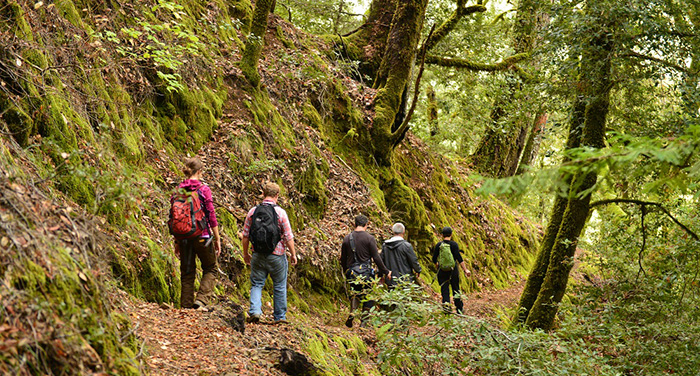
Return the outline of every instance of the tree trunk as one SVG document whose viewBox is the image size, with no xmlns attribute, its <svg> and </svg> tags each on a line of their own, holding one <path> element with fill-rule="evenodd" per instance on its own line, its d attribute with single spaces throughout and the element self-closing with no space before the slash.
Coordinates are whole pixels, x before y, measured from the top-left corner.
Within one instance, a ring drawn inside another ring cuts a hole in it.
<svg viewBox="0 0 700 376">
<path fill-rule="evenodd" d="M 397 138 L 403 136 L 393 131 L 395 120 L 401 109 L 402 97 L 409 81 L 415 57 L 415 52 L 418 44 L 428 0 L 407 0 L 399 2 L 394 17 L 375 85 L 378 89 L 374 104 L 375 113 L 371 127 L 371 134 L 375 159 L 380 166 L 390 166 L 393 147 Z"/>
<path fill-rule="evenodd" d="M 438 106 L 436 98 L 436 94 L 432 85 L 429 85 L 426 90 L 427 102 L 427 117 L 430 130 L 430 136 L 432 137 L 436 136 L 439 132 L 438 111 Z"/>
<path fill-rule="evenodd" d="M 526 326 L 532 329 L 552 330 L 559 304 L 565 293 L 579 237 L 586 223 L 590 208 L 591 189 L 596 184 L 597 172 L 580 170 L 572 180 L 567 204 L 551 251 L 548 268 L 537 297 L 526 319 Z M 612 85 L 610 80 L 611 70 L 612 41 L 609 33 L 604 29 L 607 23 L 602 20 L 598 24 L 601 29 L 600 33 L 593 36 L 590 45 L 584 50 L 581 61 L 582 85 L 587 94 L 586 101 L 585 117 L 581 142 L 583 147 L 600 148 L 605 147 L 605 124 L 609 106 L 610 92 Z M 606 12 L 598 12 L 588 3 L 585 9 L 590 17 L 598 17 Z"/>
<path fill-rule="evenodd" d="M 373 0 L 370 6 L 368 17 L 365 23 L 357 30 L 345 38 L 345 42 L 351 45 L 350 52 L 350 58 L 360 61 L 359 68 L 360 73 L 369 77 L 371 82 L 375 79 L 383 58 L 383 54 L 386 50 L 388 36 L 392 25 L 392 21 L 397 9 L 398 0 Z"/>
<path fill-rule="evenodd" d="M 689 68 L 684 74 L 684 90 L 682 96 L 685 112 L 691 119 L 696 119 L 700 117 L 700 94 L 697 89 L 700 85 L 700 42 L 696 37 L 692 45 L 692 56 Z M 700 5 L 696 4 L 689 11 L 689 20 L 692 25 L 693 29 L 700 29 Z"/>
<path fill-rule="evenodd" d="M 545 129 L 545 125 L 548 118 L 548 114 L 542 110 L 537 113 L 533 122 L 532 128 L 529 134 L 523 150 L 520 162 L 517 169 L 516 174 L 521 174 L 527 171 L 538 152 L 542 135 Z"/>
<path fill-rule="evenodd" d="M 472 156 L 472 161 L 475 167 L 479 172 L 496 177 L 503 177 L 515 174 L 525 142 L 525 135 L 527 131 L 527 124 L 523 124 L 522 120 L 514 118 L 510 125 L 507 120 L 510 116 L 507 112 L 507 106 L 516 100 L 516 95 L 521 89 L 521 85 L 517 83 L 518 79 L 513 73 L 508 73 L 511 77 L 506 91 L 494 104 L 491 114 L 491 126 L 486 131 Z M 539 4 L 534 0 L 521 0 L 518 9 L 513 29 L 513 46 L 516 54 L 526 53 L 531 51 L 534 45 L 535 32 L 538 25 L 537 19 Z"/>
<path fill-rule="evenodd" d="M 524 323 L 527 319 L 529 312 L 536 300 L 548 269 L 550 260 L 551 252 L 560 229 L 568 201 L 567 196 L 567 192 L 558 192 L 552 210 L 549 223 L 547 227 L 534 265 L 529 275 L 524 289 L 519 302 L 516 319 L 516 323 Z M 566 147 L 566 151 L 580 146 L 582 130 L 585 117 L 585 99 L 580 95 L 575 97 L 569 128 L 569 132 Z M 567 187 L 571 184 L 571 176 L 561 176 Z M 564 157 L 562 164 L 569 161 L 569 157 Z"/>
<path fill-rule="evenodd" d="M 336 16 L 334 20 L 333 27 L 333 32 L 334 34 L 338 34 L 339 30 L 339 26 L 344 10 L 345 1 L 341 0 L 338 5 Z"/>
<path fill-rule="evenodd" d="M 240 67 L 243 73 L 252 85 L 258 88 L 261 78 L 258 69 L 258 62 L 263 48 L 265 35 L 268 23 L 268 16 L 274 0 L 259 0 L 255 2 L 255 7 L 250 27 L 250 32 L 248 36 L 240 63 Z"/>
</svg>

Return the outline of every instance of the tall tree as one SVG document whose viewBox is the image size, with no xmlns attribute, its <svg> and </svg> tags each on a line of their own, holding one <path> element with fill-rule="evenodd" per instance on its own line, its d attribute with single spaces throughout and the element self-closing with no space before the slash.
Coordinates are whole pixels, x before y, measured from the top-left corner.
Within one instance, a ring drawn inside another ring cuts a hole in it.
<svg viewBox="0 0 700 376">
<path fill-rule="evenodd" d="M 398 0 L 372 0 L 366 21 L 356 30 L 344 38 L 340 44 L 344 47 L 350 46 L 345 51 L 350 54 L 350 58 L 360 61 L 360 73 L 370 78 L 371 82 L 375 79 L 387 48 L 388 36 L 397 10 Z M 421 16 L 421 24 L 423 16 L 424 12 Z"/>
<path fill-rule="evenodd" d="M 597 179 L 596 169 L 582 167 L 570 175 L 565 175 L 564 180 L 569 186 L 565 196 L 557 196 L 553 209 L 537 259 L 520 300 L 517 319 L 528 327 L 549 330 L 553 327 L 556 313 L 565 292 L 579 238 L 589 216 L 591 195 Z M 615 27 L 621 20 L 611 18 L 607 5 L 589 1 L 584 4 L 584 14 L 576 26 L 582 33 L 576 41 L 579 45 L 571 47 L 575 58 L 580 50 L 579 79 L 576 87 L 581 93 L 575 96 L 571 120 L 567 148 L 583 147 L 591 149 L 600 149 L 605 147 L 605 127 L 610 104 L 610 94 L 613 84 L 611 78 Z"/>
<path fill-rule="evenodd" d="M 538 153 L 548 116 L 544 109 L 539 109 L 536 114 L 530 131 L 521 156 L 520 162 L 518 165 L 516 173 L 521 174 L 527 171 L 534 159 Z"/>
<path fill-rule="evenodd" d="M 256 0 L 255 7 L 248 35 L 240 63 L 240 67 L 243 73 L 253 86 L 259 86 L 261 77 L 258 71 L 258 62 L 263 48 L 265 35 L 268 24 L 268 16 L 275 0 Z"/>
<path fill-rule="evenodd" d="M 521 94 L 522 88 L 522 83 L 515 72 L 509 72 L 505 91 L 496 101 L 491 112 L 491 125 L 486 131 L 472 156 L 472 160 L 477 170 L 483 173 L 498 177 L 510 176 L 515 173 L 519 162 L 521 153 L 525 145 L 526 137 L 531 124 L 527 119 L 527 113 L 516 114 L 512 113 L 513 104 Z M 513 27 L 513 48 L 516 54 L 529 54 L 533 51 L 538 25 L 538 16 L 541 17 L 539 9 L 541 2 L 533 0 L 521 0 L 518 6 L 516 18 Z"/>
<path fill-rule="evenodd" d="M 382 59 L 374 86 L 378 89 L 374 102 L 374 114 L 371 133 L 375 160 L 382 166 L 389 166 L 391 162 L 391 155 L 398 139 L 403 136 L 403 129 L 395 129 L 395 120 L 402 106 L 402 98 L 409 82 L 423 23 L 428 0 L 408 0 L 398 2 L 387 40 L 385 52 Z"/>
</svg>

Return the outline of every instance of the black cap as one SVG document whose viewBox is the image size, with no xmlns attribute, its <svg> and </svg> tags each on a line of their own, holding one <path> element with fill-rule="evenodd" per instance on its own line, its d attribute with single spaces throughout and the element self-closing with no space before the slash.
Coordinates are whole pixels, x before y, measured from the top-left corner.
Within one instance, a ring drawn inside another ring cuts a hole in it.
<svg viewBox="0 0 700 376">
<path fill-rule="evenodd" d="M 444 237 L 448 237 L 452 235 L 452 231 L 453 232 L 451 227 L 447 226 L 442 229 L 441 232 Z"/>
</svg>

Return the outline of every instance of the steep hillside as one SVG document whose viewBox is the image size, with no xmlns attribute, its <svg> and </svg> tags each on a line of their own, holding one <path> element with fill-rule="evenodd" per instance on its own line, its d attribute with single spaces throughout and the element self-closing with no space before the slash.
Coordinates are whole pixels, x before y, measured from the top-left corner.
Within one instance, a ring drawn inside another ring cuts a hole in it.
<svg viewBox="0 0 700 376">
<path fill-rule="evenodd" d="M 244 303 L 249 282 L 240 251 L 238 231 L 247 209 L 259 200 L 261 181 L 272 180 L 282 185 L 282 205 L 289 212 L 301 259 L 291 275 L 291 309 L 306 314 L 335 310 L 345 291 L 337 260 L 339 244 L 355 214 L 367 213 L 372 221 L 371 231 L 383 240 L 392 221 L 404 221 L 424 266 L 428 267 L 428 248 L 440 227 L 451 224 L 474 272 L 463 284 L 468 290 L 506 286 L 516 275 L 524 273 L 537 247 L 537 229 L 498 200 L 476 197 L 465 166 L 437 155 L 412 135 L 397 150 L 396 167 L 402 179 L 386 181 L 357 137 L 358 130 L 369 127 L 368 105 L 375 92 L 348 77 L 351 64 L 339 59 L 323 39 L 301 33 L 280 18 L 272 17 L 266 37 L 261 71 L 263 86 L 259 90 L 249 85 L 237 65 L 252 7 L 248 1 L 147 1 L 135 3 L 93 0 L 35 2 L 0 0 L 0 118 L 3 127 L 0 186 L 0 236 L 3 309 L 0 313 L 0 370 L 30 373 L 110 372 L 120 374 L 143 372 L 137 322 L 114 307 L 122 289 L 140 300 L 179 304 L 178 262 L 171 251 L 171 241 L 165 226 L 167 196 L 180 179 L 179 168 L 184 156 L 197 154 L 206 162 L 205 180 L 213 189 L 225 245 L 221 261 L 223 289 L 217 290 L 221 298 Z M 422 276 L 435 289 L 434 272 Z"/>
</svg>

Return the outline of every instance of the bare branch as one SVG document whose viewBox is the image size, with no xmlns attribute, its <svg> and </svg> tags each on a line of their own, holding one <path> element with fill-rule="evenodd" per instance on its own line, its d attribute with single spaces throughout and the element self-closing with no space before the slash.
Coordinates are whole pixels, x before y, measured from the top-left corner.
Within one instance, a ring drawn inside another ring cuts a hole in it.
<svg viewBox="0 0 700 376">
<path fill-rule="evenodd" d="M 646 236 L 647 238 L 646 232 L 645 219 L 647 212 L 647 205 L 641 205 L 641 219 L 642 239 L 642 243 L 641 248 L 639 252 L 638 257 L 639 270 L 636 279 L 638 280 L 641 272 L 646 276 L 646 273 L 643 267 L 642 259 L 646 244 Z"/>
<path fill-rule="evenodd" d="M 686 73 L 688 72 L 688 68 L 679 65 L 662 59 L 651 56 L 646 55 L 632 51 L 629 51 L 619 56 L 622 57 L 631 57 L 639 59 L 644 60 L 652 61 L 658 63 L 667 67 L 675 69 L 680 71 Z"/>
<path fill-rule="evenodd" d="M 659 203 L 633 199 L 607 199 L 594 202 L 590 204 L 590 208 L 615 203 L 627 203 L 639 205 L 644 205 L 653 206 L 657 207 L 663 212 L 676 224 L 688 234 L 696 241 L 700 241 L 700 237 L 686 226 L 679 221 L 664 207 Z"/>
<path fill-rule="evenodd" d="M 504 59 L 500 62 L 493 64 L 478 63 L 464 59 L 447 58 L 430 55 L 426 57 L 426 63 L 446 67 L 451 67 L 465 69 L 473 71 L 486 71 L 490 72 L 499 71 L 504 71 L 510 69 L 515 69 L 515 64 L 526 59 L 530 56 L 529 53 L 520 53 L 522 54 L 517 54 Z"/>
<path fill-rule="evenodd" d="M 454 30 L 459 21 L 465 16 L 478 12 L 482 12 L 486 11 L 486 7 L 483 5 L 479 5 L 465 6 L 466 0 L 457 0 L 457 7 L 447 20 L 436 29 L 432 37 L 426 41 L 427 50 L 431 49 L 441 41 L 447 35 Z"/>
</svg>

